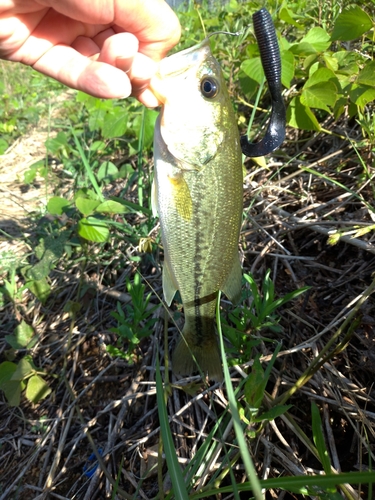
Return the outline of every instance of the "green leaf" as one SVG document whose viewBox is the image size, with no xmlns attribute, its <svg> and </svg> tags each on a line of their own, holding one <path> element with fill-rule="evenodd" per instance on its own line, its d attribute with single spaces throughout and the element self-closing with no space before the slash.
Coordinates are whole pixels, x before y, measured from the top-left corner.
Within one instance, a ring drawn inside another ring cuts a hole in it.
<svg viewBox="0 0 375 500">
<path fill-rule="evenodd" d="M 123 107 L 114 107 L 111 111 L 107 113 L 104 122 L 102 126 L 102 134 L 104 138 L 113 138 L 120 137 L 124 135 L 127 129 L 128 119 L 127 113 Z"/>
<path fill-rule="evenodd" d="M 31 340 L 34 335 L 34 329 L 23 320 L 15 329 L 13 335 L 6 335 L 5 338 L 9 345 L 15 349 L 19 349 L 26 348 L 29 344 Z"/>
<path fill-rule="evenodd" d="M 58 133 L 55 138 L 49 138 L 45 141 L 45 145 L 47 149 L 50 153 L 55 154 L 59 152 L 59 151 L 63 151 L 67 148 L 69 147 L 68 142 L 67 135 L 63 132 L 58 132 Z"/>
<path fill-rule="evenodd" d="M 4 383 L 8 381 L 11 380 L 12 376 L 16 370 L 18 366 L 14 363 L 9 361 L 5 361 L 0 364 L 0 389 L 2 389 L 3 382 Z"/>
<path fill-rule="evenodd" d="M 319 84 L 323 82 L 331 82 L 335 84 L 335 86 L 339 86 L 338 79 L 333 71 L 325 67 L 319 67 L 315 68 L 315 65 L 310 68 L 310 76 L 306 83 L 305 83 L 304 87 L 310 87 L 314 85 Z"/>
<path fill-rule="evenodd" d="M 107 225 L 105 222 L 92 217 L 88 217 L 80 220 L 78 224 L 78 234 L 83 238 L 89 241 L 96 242 L 104 242 L 108 240 L 109 234 L 109 230 Z"/>
<path fill-rule="evenodd" d="M 19 381 L 23 380 L 28 377 L 31 373 L 35 372 L 35 370 L 28 360 L 26 358 L 22 358 L 19 362 L 16 369 L 11 378 L 11 380 L 15 380 Z"/>
<path fill-rule="evenodd" d="M 9 381 L 3 383 L 2 388 L 9 405 L 13 407 L 15 406 L 19 406 L 20 402 L 21 392 L 23 389 L 24 384 L 22 382 L 13 380 L 9 380 Z"/>
<path fill-rule="evenodd" d="M 354 5 L 347 8 L 337 17 L 331 39 L 334 40 L 348 41 L 356 39 L 372 28 L 373 23 L 369 15 L 358 6 Z"/>
<path fill-rule="evenodd" d="M 303 37 L 300 43 L 302 44 L 306 43 L 313 47 L 315 51 L 319 53 L 323 52 L 328 49 L 331 43 L 330 37 L 326 31 L 322 28 L 318 27 L 314 27 L 309 31 L 305 37 Z"/>
<path fill-rule="evenodd" d="M 51 288 L 47 281 L 46 282 L 46 278 L 42 278 L 41 280 L 37 280 L 31 281 L 26 283 L 26 287 L 33 293 L 42 304 L 46 304 L 45 303 L 48 298 L 50 294 Z"/>
<path fill-rule="evenodd" d="M 290 88 L 292 79 L 293 79 L 295 71 L 295 59 L 293 54 L 289 50 L 285 50 L 281 52 L 282 72 L 282 83 L 286 88 Z"/>
<path fill-rule="evenodd" d="M 258 410 L 263 401 L 265 388 L 267 381 L 264 375 L 264 371 L 259 360 L 260 356 L 259 354 L 254 360 L 252 370 L 246 381 L 245 386 L 244 392 L 246 400 L 252 410 Z"/>
<path fill-rule="evenodd" d="M 327 68 L 333 72 L 336 72 L 338 69 L 338 60 L 328 53 L 324 53 L 326 54 L 323 54 L 323 59 L 327 66 Z"/>
<path fill-rule="evenodd" d="M 294 97 L 291 101 L 287 110 L 287 121 L 290 126 L 303 130 L 316 131 L 320 131 L 320 126 L 315 116 L 312 112 L 310 108 L 302 104 L 299 97 Z"/>
<path fill-rule="evenodd" d="M 95 212 L 102 213 L 119 214 L 128 212 L 128 210 L 125 206 L 118 202 L 112 200 L 108 200 L 98 205 Z"/>
<path fill-rule="evenodd" d="M 367 64 L 359 74 L 357 79 L 357 83 L 373 87 L 375 87 L 375 61 L 371 61 L 371 62 Z"/>
<path fill-rule="evenodd" d="M 55 215 L 62 215 L 64 211 L 64 207 L 65 208 L 71 205 L 71 202 L 70 202 L 64 198 L 56 196 L 51 198 L 50 198 L 47 204 L 47 210 L 50 214 Z"/>
<path fill-rule="evenodd" d="M 242 71 L 250 78 L 260 84 L 264 81 L 264 73 L 260 57 L 255 57 L 252 59 L 248 59 L 242 62 L 241 67 Z"/>
<path fill-rule="evenodd" d="M 302 94 L 300 100 L 302 105 L 309 107 L 322 109 L 330 113 L 330 107 L 333 107 L 337 99 L 337 88 L 333 82 L 328 81 L 326 82 L 322 82 L 318 84 L 310 86 L 305 86 L 302 91 Z"/>
<path fill-rule="evenodd" d="M 349 93 L 351 101 L 362 109 L 371 101 L 375 100 L 375 88 L 361 85 L 354 84 L 350 92 Z"/>
<path fill-rule="evenodd" d="M 26 398 L 32 402 L 36 403 L 47 396 L 47 395 L 51 393 L 51 389 L 45 381 L 38 375 L 33 375 L 29 380 L 27 385 L 26 392 Z"/>
<path fill-rule="evenodd" d="M 96 200 L 92 200 L 87 198 L 80 197 L 76 199 L 75 203 L 78 210 L 86 217 L 89 215 L 91 215 L 100 204 L 100 201 Z"/>
<path fill-rule="evenodd" d="M 112 162 L 108 161 L 102 163 L 97 173 L 97 177 L 99 182 L 109 183 L 115 180 L 119 177 L 119 172 L 117 167 Z"/>
<path fill-rule="evenodd" d="M 289 50 L 294 54 L 304 57 L 312 55 L 316 55 L 317 53 L 316 49 L 309 43 L 307 42 L 298 42 L 300 43 L 293 44 L 290 48 Z"/>
<path fill-rule="evenodd" d="M 90 146 L 90 151 L 94 151 L 96 152 L 100 151 L 104 151 L 106 147 L 106 144 L 102 141 L 94 141 Z"/>
<path fill-rule="evenodd" d="M 56 261 L 61 258 L 65 251 L 65 245 L 71 234 L 72 230 L 70 228 L 62 231 L 57 235 L 53 234 L 45 238 L 41 238 L 39 245 L 35 249 L 35 254 L 40 261 L 30 269 L 27 270 L 26 274 L 28 280 L 33 280 L 38 281 L 46 278 L 55 265 Z"/>
<path fill-rule="evenodd" d="M 284 21 L 285 22 L 289 25 L 293 25 L 297 28 L 303 28 L 303 25 L 297 22 L 294 18 L 295 17 L 294 13 L 291 9 L 290 10 L 284 2 L 281 8 L 280 7 L 279 16 L 280 20 Z"/>
</svg>

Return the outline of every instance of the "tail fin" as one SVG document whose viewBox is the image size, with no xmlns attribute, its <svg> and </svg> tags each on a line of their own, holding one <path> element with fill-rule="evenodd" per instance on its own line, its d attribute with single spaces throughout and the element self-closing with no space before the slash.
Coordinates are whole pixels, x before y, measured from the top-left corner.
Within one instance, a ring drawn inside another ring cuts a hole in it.
<svg viewBox="0 0 375 500">
<path fill-rule="evenodd" d="M 208 373 L 209 379 L 219 382 L 223 382 L 223 376 L 221 360 L 217 342 L 215 336 L 210 342 L 206 342 L 202 345 L 195 345 L 192 336 L 189 332 L 183 331 L 174 351 L 172 357 L 172 365 L 173 373 L 182 376 L 188 376 L 199 370 L 205 375 Z"/>
</svg>

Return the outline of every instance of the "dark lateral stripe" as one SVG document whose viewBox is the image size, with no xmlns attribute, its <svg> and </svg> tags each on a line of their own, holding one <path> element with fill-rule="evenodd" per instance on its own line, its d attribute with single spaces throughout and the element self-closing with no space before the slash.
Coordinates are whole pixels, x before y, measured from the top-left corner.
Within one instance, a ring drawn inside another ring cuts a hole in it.
<svg viewBox="0 0 375 500">
<path fill-rule="evenodd" d="M 210 294 L 203 297 L 197 297 L 192 301 L 186 303 L 185 306 L 188 307 L 195 307 L 193 308 L 199 307 L 204 304 L 206 304 L 217 299 L 217 292 L 214 292 Z"/>
</svg>

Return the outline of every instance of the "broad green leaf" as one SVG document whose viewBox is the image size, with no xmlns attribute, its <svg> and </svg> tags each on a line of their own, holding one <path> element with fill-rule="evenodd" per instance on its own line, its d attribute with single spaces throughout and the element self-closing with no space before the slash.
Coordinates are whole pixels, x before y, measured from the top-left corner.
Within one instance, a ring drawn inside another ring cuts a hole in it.
<svg viewBox="0 0 375 500">
<path fill-rule="evenodd" d="M 337 17 L 332 35 L 332 40 L 350 41 L 358 38 L 373 27 L 373 23 L 369 15 L 357 5 L 354 5 L 347 8 Z"/>
<path fill-rule="evenodd" d="M 301 99 L 301 104 L 308 107 L 322 109 L 330 113 L 330 110 L 334 105 L 337 99 L 337 88 L 333 82 L 327 81 L 311 86 L 305 86 L 302 91 Z"/>
<path fill-rule="evenodd" d="M 28 269 L 26 274 L 28 280 L 33 280 L 38 281 L 47 277 L 57 261 L 61 258 L 65 251 L 65 245 L 71 234 L 71 229 L 64 229 L 57 236 L 52 234 L 45 238 L 41 238 L 39 245 L 35 249 L 35 254 L 40 261 L 30 269 Z"/>
<path fill-rule="evenodd" d="M 316 71 L 316 68 L 319 67 L 319 55 L 318 53 L 314 53 L 312 54 L 307 56 L 304 60 L 303 65 L 303 69 L 307 71 L 311 74 L 314 72 L 314 67 Z"/>
<path fill-rule="evenodd" d="M 9 406 L 13 407 L 15 406 L 19 406 L 20 402 L 21 392 L 23 388 L 24 384 L 22 382 L 14 380 L 10 380 L 3 383 L 2 387 L 1 387 L 4 392 L 6 398 L 8 402 Z"/>
<path fill-rule="evenodd" d="M 132 165 L 130 163 L 126 163 L 122 165 L 121 166 L 119 172 L 119 178 L 125 178 L 129 175 L 131 175 L 134 173 L 134 169 Z"/>
<path fill-rule="evenodd" d="M 26 358 L 22 358 L 18 363 L 16 371 L 12 374 L 11 380 L 15 380 L 19 381 L 23 380 L 29 376 L 31 374 L 35 372 L 35 370 L 28 360 Z"/>
<path fill-rule="evenodd" d="M 294 97 L 291 101 L 288 107 L 287 112 L 287 121 L 290 126 L 303 130 L 318 131 L 320 130 L 320 126 L 315 116 L 309 107 L 303 105 L 298 97 Z"/>
<path fill-rule="evenodd" d="M 83 238 L 89 241 L 96 242 L 104 242 L 108 240 L 109 234 L 109 230 L 107 225 L 105 222 L 92 217 L 88 217 L 80 220 L 78 224 L 78 234 Z"/>
<path fill-rule="evenodd" d="M 316 49 L 310 43 L 306 42 L 298 42 L 300 43 L 293 44 L 290 48 L 289 50 L 294 54 L 304 57 L 311 55 L 315 55 L 318 53 Z"/>
<path fill-rule="evenodd" d="M 319 67 L 314 71 L 313 67 L 310 70 L 310 76 L 306 83 L 305 82 L 304 88 L 313 86 L 314 85 L 329 81 L 334 83 L 337 88 L 339 84 L 338 80 L 334 72 L 327 68 L 323 67 Z"/>
<path fill-rule="evenodd" d="M 113 108 L 106 116 L 104 122 L 102 125 L 102 134 L 104 138 L 114 138 L 123 136 L 127 130 L 128 118 L 126 110 L 122 107 L 117 107 Z"/>
<path fill-rule="evenodd" d="M 100 201 L 100 199 L 96 192 L 94 190 L 86 188 L 82 188 L 82 189 L 77 190 L 74 195 L 74 200 L 76 200 L 79 198 L 88 198 L 88 199 Z"/>
<path fill-rule="evenodd" d="M 2 384 L 5 382 L 9 381 L 12 377 L 17 368 L 17 364 L 9 361 L 5 361 L 0 364 L 0 389 L 2 389 Z"/>
<path fill-rule="evenodd" d="M 27 385 L 26 392 L 26 398 L 32 402 L 36 403 L 47 396 L 47 395 L 51 393 L 51 389 L 45 381 L 38 375 L 33 375 L 29 380 Z"/>
<path fill-rule="evenodd" d="M 86 218 L 89 214 L 90 216 L 100 204 L 100 201 L 88 199 L 89 198 L 77 198 L 75 202 L 77 208 Z"/>
<path fill-rule="evenodd" d="M 15 349 L 19 349 L 26 348 L 34 335 L 34 329 L 23 320 L 15 329 L 13 335 L 5 335 L 5 340 Z"/>
<path fill-rule="evenodd" d="M 102 163 L 97 173 L 97 177 L 99 182 L 109 183 L 115 180 L 119 177 L 119 172 L 117 167 L 112 162 L 108 161 Z"/>
<path fill-rule="evenodd" d="M 90 146 L 90 151 L 104 151 L 106 147 L 106 146 L 105 142 L 101 141 L 97 140 L 99 141 L 94 141 Z"/>
<path fill-rule="evenodd" d="M 289 50 L 281 51 L 282 73 L 282 83 L 286 88 L 290 88 L 292 80 L 294 76 L 295 66 L 295 59 L 293 54 Z"/>
<path fill-rule="evenodd" d="M 249 77 L 244 71 L 240 69 L 238 75 L 238 79 L 241 89 L 242 93 L 250 98 L 256 91 L 259 88 L 259 84 L 254 80 Z"/>
<path fill-rule="evenodd" d="M 248 77 L 260 84 L 263 82 L 264 78 L 264 73 L 260 57 L 255 57 L 252 59 L 248 59 L 244 61 L 241 65 L 241 68 Z"/>
<path fill-rule="evenodd" d="M 374 100 L 375 100 L 375 88 L 367 86 L 359 85 L 354 84 L 350 92 L 349 93 L 351 101 L 362 109 L 366 106 L 365 105 Z"/>
<path fill-rule="evenodd" d="M 339 67 L 337 59 L 328 53 L 324 53 L 322 57 L 326 64 L 328 69 L 332 70 L 331 71 L 335 72 L 337 71 Z"/>
<path fill-rule="evenodd" d="M 42 278 L 44 279 L 33 281 L 27 282 L 26 285 L 29 290 L 33 293 L 42 304 L 46 304 L 45 303 L 48 298 L 50 294 L 51 288 L 46 279 L 47 278 Z"/>
<path fill-rule="evenodd" d="M 285 22 L 289 25 L 293 25 L 297 28 L 303 28 L 303 24 L 298 23 L 294 18 L 295 16 L 293 10 L 289 9 L 286 4 L 287 3 L 283 3 L 282 7 L 281 7 L 278 15 L 279 15 L 280 20 L 284 21 Z"/>
<path fill-rule="evenodd" d="M 371 61 L 371 62 L 367 64 L 359 74 L 357 80 L 356 84 L 361 84 L 373 87 L 375 87 L 375 61 Z"/>
<path fill-rule="evenodd" d="M 45 166 L 45 160 L 38 160 L 38 161 L 29 166 L 28 171 L 27 169 L 24 173 L 24 177 L 23 182 L 26 184 L 30 184 L 34 181 L 38 174 Z"/>
<path fill-rule="evenodd" d="M 128 210 L 125 206 L 118 202 L 111 200 L 107 200 L 99 205 L 96 209 L 97 214 L 98 213 L 104 213 L 117 214 L 126 213 L 129 211 Z"/>
<path fill-rule="evenodd" d="M 63 150 L 69 147 L 68 143 L 68 139 L 66 133 L 59 131 L 55 138 L 49 138 L 45 141 L 45 145 L 47 149 L 50 153 L 55 154 L 62 150 Z"/>
<path fill-rule="evenodd" d="M 305 37 L 303 37 L 300 43 L 302 44 L 306 43 L 312 46 L 315 50 L 317 52 L 321 53 L 328 49 L 331 43 L 330 37 L 326 31 L 322 28 L 318 27 L 314 27 L 309 31 Z"/>
<path fill-rule="evenodd" d="M 51 198 L 50 198 L 47 204 L 47 209 L 50 214 L 55 215 L 60 215 L 64 212 L 64 208 L 65 208 L 71 205 L 71 202 L 70 202 L 64 198 L 56 196 Z"/>
</svg>

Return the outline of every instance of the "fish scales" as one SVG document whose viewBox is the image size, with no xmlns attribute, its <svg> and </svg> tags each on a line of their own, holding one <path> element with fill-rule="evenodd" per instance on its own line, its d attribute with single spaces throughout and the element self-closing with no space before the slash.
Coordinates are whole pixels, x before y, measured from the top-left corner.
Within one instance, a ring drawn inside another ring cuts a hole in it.
<svg viewBox="0 0 375 500">
<path fill-rule="evenodd" d="M 153 207 L 160 219 L 162 240 L 164 249 L 163 290 L 166 303 L 170 304 L 179 289 L 184 310 L 185 322 L 183 330 L 172 357 L 173 372 L 180 375 L 190 375 L 199 368 L 213 380 L 222 380 L 222 370 L 214 323 L 218 292 L 223 291 L 231 301 L 239 300 L 241 285 L 241 270 L 238 252 L 238 242 L 242 215 L 243 193 L 242 155 L 237 124 L 220 66 L 211 54 L 209 43 L 207 39 L 201 44 L 168 57 L 161 62 L 159 73 L 150 86 L 163 102 L 163 108 L 155 126 L 154 147 L 155 170 L 153 193 Z"/>
</svg>

